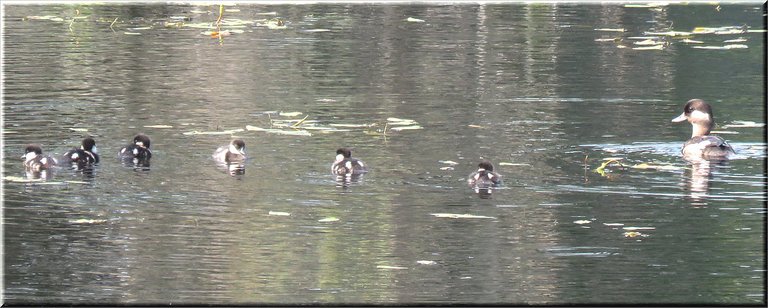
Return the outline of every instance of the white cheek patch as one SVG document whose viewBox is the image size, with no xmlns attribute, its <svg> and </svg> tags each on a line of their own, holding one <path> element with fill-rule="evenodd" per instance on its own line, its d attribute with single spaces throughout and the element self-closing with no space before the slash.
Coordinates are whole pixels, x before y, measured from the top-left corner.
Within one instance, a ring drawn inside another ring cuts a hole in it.
<svg viewBox="0 0 768 308">
<path fill-rule="evenodd" d="M 710 115 L 708 113 L 697 110 L 694 110 L 689 116 L 689 118 L 693 121 L 703 121 L 708 120 L 710 119 Z"/>
<path fill-rule="evenodd" d="M 98 148 L 95 146 L 93 147 L 91 152 L 94 153 L 98 153 Z"/>
<path fill-rule="evenodd" d="M 336 157 L 336 162 L 340 162 L 340 161 L 344 160 L 344 156 L 342 154 L 338 154 Z"/>
<path fill-rule="evenodd" d="M 145 147 L 144 146 L 143 142 L 139 141 L 138 141 L 134 144 L 141 147 Z"/>
<path fill-rule="evenodd" d="M 33 152 L 28 152 L 30 153 L 25 154 L 25 161 L 29 161 L 33 159 L 37 156 L 37 154 Z"/>
</svg>

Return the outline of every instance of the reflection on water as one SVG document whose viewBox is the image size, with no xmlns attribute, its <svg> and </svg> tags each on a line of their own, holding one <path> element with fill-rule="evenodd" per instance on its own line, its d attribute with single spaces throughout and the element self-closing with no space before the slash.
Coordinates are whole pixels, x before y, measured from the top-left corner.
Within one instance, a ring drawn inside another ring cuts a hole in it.
<svg viewBox="0 0 768 308">
<path fill-rule="evenodd" d="M 5 5 L 3 117 L 4 299 L 11 304 L 318 304 L 341 303 L 382 304 L 764 304 L 765 147 L 762 127 L 729 127 L 728 139 L 740 155 L 725 164 L 688 164 L 679 154 L 689 128 L 668 125 L 681 103 L 697 96 L 718 105 L 718 124 L 764 122 L 764 32 L 763 8 L 754 4 L 629 6 L 616 4 L 596 5 L 557 4 L 385 5 L 226 5 L 223 19 L 225 34 L 208 33 L 220 14 L 218 6 L 206 4 Z M 90 134 L 105 153 L 118 153 L 128 136 L 152 135 L 152 163 L 107 157 L 91 168 L 59 167 L 38 180 L 29 180 L 19 157 L 26 143 L 41 143 L 51 155 L 60 155 Z M 748 33 L 694 34 L 701 45 L 673 37 L 655 49 L 637 49 L 648 33 L 744 25 Z M 330 152 L 347 145 L 375 169 L 363 176 L 337 177 L 329 172 Z M 473 191 L 466 179 L 484 157 L 492 158 L 505 183 L 500 188 Z M 248 143 L 248 161 L 218 166 L 210 154 L 234 138 Z M 605 176 L 592 171 L 605 159 L 619 158 L 624 167 L 610 167 Z M 695 46 L 723 46 L 725 40 L 737 40 L 748 48 L 708 49 Z"/>
</svg>

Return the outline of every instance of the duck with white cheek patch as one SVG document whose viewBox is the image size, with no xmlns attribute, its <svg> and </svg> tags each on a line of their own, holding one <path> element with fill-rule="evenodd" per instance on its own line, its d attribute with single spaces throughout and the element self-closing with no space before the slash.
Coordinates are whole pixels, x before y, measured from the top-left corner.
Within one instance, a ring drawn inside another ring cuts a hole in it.
<svg viewBox="0 0 768 308">
<path fill-rule="evenodd" d="M 467 179 L 468 185 L 474 189 L 486 189 L 498 186 L 502 183 L 502 175 L 494 172 L 494 168 L 491 162 L 486 160 L 484 160 L 478 164 L 478 168 L 476 172 L 471 173 Z"/>
<path fill-rule="evenodd" d="M 225 164 L 240 163 L 244 162 L 246 158 L 245 145 L 244 141 L 240 139 L 232 140 L 228 146 L 223 146 L 218 148 L 212 155 L 213 159 L 220 163 Z"/>
<path fill-rule="evenodd" d="M 35 172 L 39 172 L 50 169 L 57 165 L 57 160 L 52 157 L 47 156 L 43 155 L 42 146 L 30 144 L 25 147 L 25 153 L 22 157 L 24 160 L 24 166 L 27 171 Z"/>
<path fill-rule="evenodd" d="M 53 176 L 54 167 L 58 165 L 58 161 L 52 157 L 43 155 L 42 147 L 40 145 L 30 144 L 25 147 L 25 154 L 21 157 L 24 161 L 25 171 L 27 178 L 34 179 L 42 179 L 40 178 L 48 179 Z"/>
<path fill-rule="evenodd" d="M 356 175 L 363 174 L 368 172 L 367 166 L 360 160 L 351 157 L 351 150 L 347 148 L 339 148 L 336 152 L 336 158 L 331 167 L 332 174 L 337 175 Z"/>
<path fill-rule="evenodd" d="M 129 162 L 135 164 L 148 165 L 150 159 L 152 155 L 150 148 L 150 140 L 148 136 L 141 134 L 134 136 L 133 143 L 126 146 L 121 149 L 118 153 L 118 157 L 125 162 Z"/>
<path fill-rule="evenodd" d="M 702 159 L 711 160 L 723 160 L 728 159 L 729 155 L 736 153 L 733 149 L 723 138 L 709 134 L 714 126 L 713 114 L 711 106 L 707 103 L 700 99 L 692 99 L 687 102 L 681 115 L 672 120 L 672 122 L 682 122 L 687 120 L 692 126 L 692 134 L 690 139 L 684 143 L 682 150 L 684 158 L 690 160 L 698 160 Z"/>
<path fill-rule="evenodd" d="M 95 139 L 88 137 L 82 140 L 82 144 L 80 148 L 73 148 L 62 155 L 62 160 L 63 162 L 80 165 L 94 164 L 99 162 L 99 156 L 97 153 L 97 149 Z"/>
</svg>

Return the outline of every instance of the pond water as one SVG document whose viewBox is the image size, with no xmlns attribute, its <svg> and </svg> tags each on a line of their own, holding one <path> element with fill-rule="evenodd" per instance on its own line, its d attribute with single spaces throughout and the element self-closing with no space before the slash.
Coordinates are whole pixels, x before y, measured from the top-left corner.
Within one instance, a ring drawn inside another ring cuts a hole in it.
<svg viewBox="0 0 768 308">
<path fill-rule="evenodd" d="M 359 5 L 225 5 L 221 29 L 214 28 L 221 8 L 213 5 L 4 5 L 3 151 L 4 300 L 6 304 L 399 304 L 765 304 L 765 143 L 764 10 L 761 3 L 664 6 L 559 4 Z M 679 148 L 690 135 L 691 125 L 670 122 L 693 97 L 711 102 L 718 128 L 739 153 L 730 162 L 711 164 L 683 161 Z M 103 161 L 89 170 L 57 168 L 44 179 L 28 178 L 20 158 L 27 143 L 41 144 L 46 154 L 61 155 L 88 135 L 95 137 Z M 338 180 L 329 172 L 337 147 L 348 146 L 372 171 L 353 181 Z M 231 175 L 212 160 L 211 153 L 234 138 L 244 139 L 248 155 L 243 174 Z M 139 132 L 151 137 L 152 164 L 144 169 L 120 164 L 115 154 Z M 476 194 L 465 181 L 481 159 L 492 160 L 505 182 L 489 194 Z M 621 160 L 599 168 L 609 157 Z M 697 32 L 686 37 L 669 31 Z"/>
</svg>

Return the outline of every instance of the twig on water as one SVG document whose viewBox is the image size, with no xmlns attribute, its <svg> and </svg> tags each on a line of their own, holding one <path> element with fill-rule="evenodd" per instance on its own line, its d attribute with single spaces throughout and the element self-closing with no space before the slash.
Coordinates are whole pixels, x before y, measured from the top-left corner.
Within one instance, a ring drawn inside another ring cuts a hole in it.
<svg viewBox="0 0 768 308">
<path fill-rule="evenodd" d="M 111 23 L 109 27 L 114 33 L 115 31 L 115 29 L 114 31 L 113 26 L 117 21 L 119 17 L 116 17 Z"/>
</svg>

